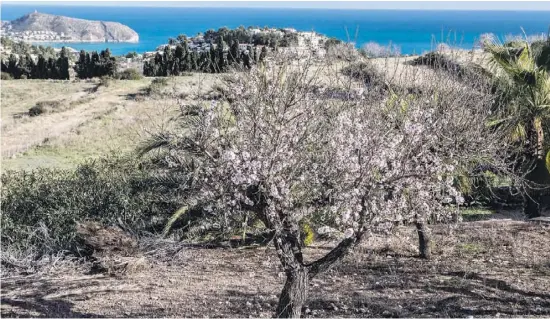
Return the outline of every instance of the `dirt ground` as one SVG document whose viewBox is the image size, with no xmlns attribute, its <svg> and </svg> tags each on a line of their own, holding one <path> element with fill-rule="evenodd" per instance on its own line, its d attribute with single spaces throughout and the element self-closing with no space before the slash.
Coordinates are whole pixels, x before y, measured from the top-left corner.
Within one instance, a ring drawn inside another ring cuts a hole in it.
<svg viewBox="0 0 550 319">
<path fill-rule="evenodd" d="M 434 258 L 430 262 L 416 258 L 416 238 L 413 228 L 401 227 L 391 236 L 377 235 L 370 236 L 357 251 L 332 270 L 311 281 L 305 317 L 485 317 L 550 316 L 550 225 L 523 221 L 493 220 L 433 226 Z M 267 317 L 273 314 L 284 280 L 273 248 L 237 249 L 212 249 L 185 247 L 181 250 L 169 249 L 159 242 L 153 252 L 145 253 L 144 267 L 121 276 L 89 275 L 85 265 L 61 262 L 35 274 L 2 275 L 1 313 L 2 317 Z M 306 252 L 309 259 L 320 256 L 330 249 L 331 243 L 317 242 Z"/>
</svg>

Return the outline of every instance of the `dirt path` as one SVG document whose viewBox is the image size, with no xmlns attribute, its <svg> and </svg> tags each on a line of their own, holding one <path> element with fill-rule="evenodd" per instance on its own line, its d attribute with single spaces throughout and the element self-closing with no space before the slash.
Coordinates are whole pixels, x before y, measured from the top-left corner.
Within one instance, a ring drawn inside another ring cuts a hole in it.
<svg viewBox="0 0 550 319">
<path fill-rule="evenodd" d="M 312 281 L 305 315 L 315 317 L 409 317 L 550 316 L 550 226 L 514 221 L 464 223 L 454 226 L 438 226 L 433 229 L 435 244 L 433 261 L 423 261 L 416 258 L 416 239 L 412 228 L 401 228 L 395 236 L 373 236 L 354 254 L 338 267 Z M 284 280 L 273 249 L 201 249 L 185 248 L 174 257 L 150 257 L 146 269 L 117 278 L 100 275 L 83 275 L 83 270 L 60 265 L 48 272 L 29 276 L 3 277 L 1 312 L 4 317 L 25 316 L 67 317 L 267 317 L 272 315 Z M 327 252 L 326 243 L 318 243 L 307 252 L 310 258 Z"/>
</svg>

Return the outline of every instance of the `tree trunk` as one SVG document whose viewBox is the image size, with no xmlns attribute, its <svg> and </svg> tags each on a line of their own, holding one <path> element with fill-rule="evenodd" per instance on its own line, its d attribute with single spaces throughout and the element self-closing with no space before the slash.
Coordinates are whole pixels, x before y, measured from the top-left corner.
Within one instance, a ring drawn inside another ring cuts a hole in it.
<svg viewBox="0 0 550 319">
<path fill-rule="evenodd" d="M 276 317 L 281 318 L 300 318 L 301 314 L 302 308 L 307 299 L 308 281 L 308 272 L 306 267 L 301 267 L 288 273 L 284 287 L 280 296 L 278 305 L 276 311 Z"/>
<path fill-rule="evenodd" d="M 429 230 L 425 223 L 425 222 L 416 220 L 416 225 L 419 242 L 419 257 L 425 259 L 430 259 L 431 257 L 430 238 Z"/>
<path fill-rule="evenodd" d="M 549 173 L 544 159 L 536 159 L 535 166 L 531 172 L 527 175 L 527 179 L 535 184 L 533 189 L 528 190 L 527 195 L 525 199 L 524 206 L 524 213 L 530 218 L 540 217 L 542 210 L 542 203 L 543 193 L 549 191 L 543 187 L 548 187 L 550 184 L 550 173 Z"/>
<path fill-rule="evenodd" d="M 550 186 L 550 174 L 546 166 L 544 147 L 544 133 L 541 120 L 540 118 L 534 118 L 527 129 L 527 138 L 529 142 L 529 151 L 527 155 L 528 158 L 534 161 L 534 165 L 531 171 L 527 174 L 526 179 L 532 183 L 531 188 L 527 190 L 524 203 L 524 212 L 527 217 L 531 218 L 540 217 L 542 212 L 542 201 L 544 193 L 548 191 L 546 187 Z"/>
</svg>

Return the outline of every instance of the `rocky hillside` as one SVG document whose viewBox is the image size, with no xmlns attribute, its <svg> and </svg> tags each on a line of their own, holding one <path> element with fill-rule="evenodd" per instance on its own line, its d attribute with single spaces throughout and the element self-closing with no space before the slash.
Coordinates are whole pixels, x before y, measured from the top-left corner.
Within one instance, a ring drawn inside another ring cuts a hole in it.
<svg viewBox="0 0 550 319">
<path fill-rule="evenodd" d="M 3 21 L 2 26 L 4 35 L 17 40 L 32 41 L 36 42 L 45 41 L 74 42 L 139 42 L 139 35 L 133 30 L 127 26 L 120 23 L 114 22 L 94 21 L 34 12 L 12 21 Z"/>
</svg>

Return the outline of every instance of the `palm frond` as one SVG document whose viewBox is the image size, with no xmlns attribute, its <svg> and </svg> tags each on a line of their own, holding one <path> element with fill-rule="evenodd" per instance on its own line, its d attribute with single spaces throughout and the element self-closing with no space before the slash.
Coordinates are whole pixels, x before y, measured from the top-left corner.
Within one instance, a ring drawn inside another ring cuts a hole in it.
<svg viewBox="0 0 550 319">
<path fill-rule="evenodd" d="M 171 140 L 170 136 L 166 134 L 157 134 L 153 135 L 148 139 L 140 145 L 138 147 L 136 151 L 137 151 L 138 156 L 142 156 L 148 153 L 153 150 L 165 147 L 170 144 Z"/>
<path fill-rule="evenodd" d="M 169 233 L 172 227 L 177 220 L 188 211 L 188 206 L 183 206 L 174 213 L 167 222 L 163 230 L 163 231 L 162 235 L 165 236 Z"/>
</svg>

